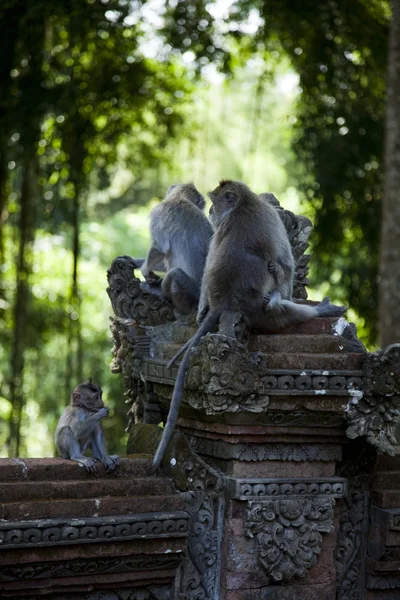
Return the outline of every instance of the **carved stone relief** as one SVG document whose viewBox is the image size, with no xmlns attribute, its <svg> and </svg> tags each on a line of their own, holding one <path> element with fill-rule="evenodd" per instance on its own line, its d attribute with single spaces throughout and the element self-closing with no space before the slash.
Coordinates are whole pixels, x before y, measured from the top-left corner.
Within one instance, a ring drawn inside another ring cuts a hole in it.
<svg viewBox="0 0 400 600">
<path fill-rule="evenodd" d="M 172 303 L 168 300 L 162 297 L 159 288 L 151 286 L 135 277 L 134 271 L 141 266 L 128 256 L 121 256 L 114 259 L 107 273 L 109 286 L 107 289 L 115 315 L 125 319 L 134 319 L 138 325 L 158 325 L 175 320 Z"/>
<path fill-rule="evenodd" d="M 364 435 L 368 441 L 379 453 L 395 455 L 394 445 L 396 444 L 395 427 L 400 415 L 400 344 L 393 344 L 379 351 L 365 355 L 364 368 L 365 377 L 363 390 L 353 390 L 353 397 L 347 405 L 345 415 L 348 422 L 347 435 L 351 440 Z"/>
<path fill-rule="evenodd" d="M 154 586 L 150 585 L 145 587 L 116 589 L 105 589 L 97 591 L 87 592 L 75 591 L 71 593 L 55 593 L 51 595 L 51 600 L 173 600 L 173 597 L 170 585 L 166 586 Z M 39 595 L 30 595 L 28 600 L 42 600 L 47 596 Z"/>
<path fill-rule="evenodd" d="M 9 522 L 5 521 L 0 523 L 0 546 L 2 550 L 6 548 L 36 547 L 75 544 L 92 543 L 109 541 L 154 538 L 175 537 L 186 537 L 188 529 L 188 517 L 184 511 L 171 513 L 153 513 L 146 515 L 141 515 L 114 517 L 96 517 L 73 519 L 48 519 L 44 528 L 42 520 L 32 521 Z"/>
<path fill-rule="evenodd" d="M 179 584 L 180 597 L 190 600 L 219 600 L 221 548 L 224 504 L 224 477 L 206 463 L 192 451 L 184 435 L 180 433 L 175 433 L 164 460 L 164 468 L 173 478 L 177 487 L 185 494 L 185 510 L 190 514 L 188 537 L 188 555 L 182 562 Z"/>
<path fill-rule="evenodd" d="M 181 555 L 156 555 L 151 556 L 143 555 L 137 555 L 117 557 L 106 557 L 78 559 L 24 564 L 16 565 L 4 565 L 0 566 L 0 581 L 24 581 L 30 579 L 39 579 L 61 577 L 73 577 L 85 575 L 136 572 L 161 569 L 176 569 L 179 565 L 181 561 Z"/>
<path fill-rule="evenodd" d="M 317 561 L 318 554 L 321 552 L 322 534 L 331 532 L 333 528 L 334 507 L 336 499 L 341 498 L 346 494 L 346 480 L 341 478 L 295 479 L 242 479 L 230 480 L 231 493 L 233 498 L 246 502 L 245 519 L 245 536 L 256 539 L 258 562 L 270 578 L 277 582 L 289 582 L 296 578 L 304 577 L 306 573 Z"/>
<path fill-rule="evenodd" d="M 317 556 L 321 551 L 322 533 L 330 533 L 333 529 L 333 511 L 335 500 L 331 497 L 302 497 L 298 496 L 289 498 L 275 498 L 248 501 L 245 530 L 248 537 L 254 537 L 257 541 L 259 562 L 269 576 L 275 581 L 291 582 L 294 578 L 304 577 L 306 573 L 317 561 Z"/>
</svg>

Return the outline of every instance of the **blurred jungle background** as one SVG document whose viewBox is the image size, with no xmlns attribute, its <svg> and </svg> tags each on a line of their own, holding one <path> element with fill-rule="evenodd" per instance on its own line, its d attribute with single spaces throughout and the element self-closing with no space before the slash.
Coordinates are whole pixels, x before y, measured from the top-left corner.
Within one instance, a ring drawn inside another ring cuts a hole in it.
<svg viewBox="0 0 400 600">
<path fill-rule="evenodd" d="M 383 206 L 383 185 L 392 190 L 399 182 L 388 158 L 385 171 L 385 113 L 399 98 L 400 45 L 394 34 L 389 57 L 389 30 L 400 32 L 400 21 L 393 19 L 390 4 L 383 0 L 93 0 L 1 0 L 0 9 L 0 456 L 52 456 L 54 428 L 75 384 L 91 376 L 101 385 L 114 414 L 103 422 L 110 451 L 124 452 L 126 416 L 121 377 L 109 373 L 112 343 L 109 328 L 110 305 L 106 290 L 106 270 L 116 255 L 144 256 L 149 243 L 148 220 L 150 207 L 160 200 L 171 183 L 193 181 L 203 194 L 214 188 L 220 178 L 241 179 L 257 192 L 273 191 L 285 208 L 308 215 L 313 221 L 310 298 L 319 299 L 328 292 L 333 301 L 350 305 L 349 318 L 357 323 L 360 336 L 369 349 L 400 339 L 399 293 L 385 296 L 385 332 L 378 328 L 378 284 L 388 290 L 399 290 L 399 244 L 393 244 L 393 222 L 399 224 L 399 208 Z M 382 215 L 389 224 L 383 239 L 390 244 L 383 266 L 379 264 Z M 392 93 L 386 96 L 388 65 L 393 64 Z M 400 162 L 397 146 L 397 173 Z"/>
</svg>

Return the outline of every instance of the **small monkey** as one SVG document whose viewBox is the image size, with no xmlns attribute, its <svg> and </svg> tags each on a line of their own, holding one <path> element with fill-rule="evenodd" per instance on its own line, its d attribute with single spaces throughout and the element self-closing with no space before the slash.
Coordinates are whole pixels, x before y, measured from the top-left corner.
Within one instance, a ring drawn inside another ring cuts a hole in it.
<svg viewBox="0 0 400 600">
<path fill-rule="evenodd" d="M 159 279 L 153 272 L 157 270 L 165 270 L 166 274 L 161 285 L 164 296 L 171 299 L 176 309 L 183 314 L 188 314 L 192 309 L 197 307 L 202 277 L 210 240 L 213 234 L 213 229 L 203 211 L 205 204 L 204 199 L 192 183 L 175 185 L 170 187 L 164 200 L 152 210 L 150 220 L 150 228 L 152 243 L 146 258 L 141 268 L 142 273 L 150 285 L 157 283 Z"/>
<path fill-rule="evenodd" d="M 120 459 L 118 455 L 108 455 L 101 423 L 102 419 L 108 415 L 109 409 L 104 406 L 102 398 L 102 389 L 89 381 L 75 387 L 71 396 L 71 405 L 64 410 L 59 420 L 55 434 L 55 441 L 61 457 L 73 460 L 84 466 L 90 472 L 95 471 L 96 459 L 103 463 L 107 471 L 112 471 L 118 466 Z M 92 450 L 92 458 L 84 456 L 87 447 Z"/>
<path fill-rule="evenodd" d="M 223 310 L 237 311 L 242 313 L 249 328 L 269 333 L 278 331 L 287 325 L 304 322 L 314 317 L 339 316 L 347 309 L 332 305 L 327 298 L 317 306 L 301 305 L 282 298 L 282 294 L 271 270 L 285 247 L 287 235 L 285 230 L 283 241 L 281 230 L 274 221 L 271 227 L 271 213 L 280 221 L 279 214 L 270 212 L 271 207 L 241 182 L 223 181 L 209 196 L 213 204 L 212 219 L 215 231 L 211 241 L 203 276 L 198 313 L 199 330 L 184 347 L 186 351 L 179 367 L 171 402 L 167 421 L 164 428 L 162 437 L 153 461 L 153 470 L 159 467 L 175 426 L 183 391 L 186 371 L 192 349 L 198 346 L 202 337 L 216 325 Z M 288 294 L 290 288 L 284 288 Z"/>
</svg>

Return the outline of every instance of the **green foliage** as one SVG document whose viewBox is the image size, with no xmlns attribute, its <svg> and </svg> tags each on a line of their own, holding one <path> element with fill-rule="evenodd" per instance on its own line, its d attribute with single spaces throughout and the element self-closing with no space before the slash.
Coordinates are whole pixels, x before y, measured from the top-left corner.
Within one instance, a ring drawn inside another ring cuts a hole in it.
<svg viewBox="0 0 400 600">
<path fill-rule="evenodd" d="M 42 0 L 2 0 L 0 7 L 0 264 L 0 453 L 6 455 L 14 387 L 22 390 L 22 454 L 53 453 L 51 433 L 68 398 L 68 370 L 72 364 L 74 376 L 82 347 L 82 374 L 100 381 L 114 415 L 104 422 L 110 450 L 123 452 L 125 416 L 121 378 L 109 375 L 111 339 L 108 330 L 109 303 L 104 272 L 117 254 L 144 255 L 148 245 L 148 204 L 158 200 L 172 181 L 193 180 L 204 194 L 222 177 L 241 178 L 257 191 L 274 191 L 284 206 L 295 210 L 299 192 L 306 201 L 305 208 L 315 223 L 312 276 L 315 288 L 351 305 L 357 312 L 364 339 L 375 340 L 378 239 L 382 192 L 383 142 L 388 3 L 382 0 L 348 2 L 333 0 L 292 2 L 288 0 L 215 2 L 169 0 L 162 4 L 121 0 L 61 0 L 53 4 Z M 17 274 L 16 258 L 23 247 L 22 268 Z M 77 281 L 71 281 L 75 259 L 79 258 Z M 18 341 L 12 333 L 19 318 L 21 337 Z M 17 302 L 22 281 L 26 303 Z M 24 188 L 26 215 L 21 209 Z"/>
</svg>

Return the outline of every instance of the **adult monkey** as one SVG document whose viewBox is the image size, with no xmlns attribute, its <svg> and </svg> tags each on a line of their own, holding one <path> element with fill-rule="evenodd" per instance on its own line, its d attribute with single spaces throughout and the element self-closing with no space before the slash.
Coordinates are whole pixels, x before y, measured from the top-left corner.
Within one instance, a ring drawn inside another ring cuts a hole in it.
<svg viewBox="0 0 400 600">
<path fill-rule="evenodd" d="M 118 455 L 108 455 L 105 444 L 101 421 L 109 413 L 109 409 L 104 406 L 102 398 L 102 389 L 89 381 L 75 387 L 71 395 L 71 405 L 64 410 L 60 418 L 56 429 L 55 440 L 59 453 L 61 457 L 73 460 L 84 466 L 90 473 L 95 470 L 97 460 L 103 463 L 107 471 L 112 471 L 118 466 L 120 459 Z M 92 450 L 92 458 L 84 456 L 87 447 Z"/>
<path fill-rule="evenodd" d="M 164 200 L 152 210 L 150 220 L 150 228 L 152 243 L 141 269 L 144 276 L 150 285 L 157 282 L 156 270 L 163 270 L 167 272 L 162 282 L 161 287 L 163 295 L 172 300 L 174 306 L 179 312 L 186 314 L 197 307 L 200 293 L 200 287 L 210 240 L 213 234 L 213 229 L 203 211 L 205 204 L 204 198 L 198 191 L 192 183 L 175 185 L 170 187 Z"/>
<path fill-rule="evenodd" d="M 246 323 L 251 328 L 268 333 L 275 332 L 290 324 L 301 323 L 314 317 L 340 316 L 347 308 L 331 305 L 327 297 L 317 306 L 303 305 L 281 298 L 281 293 L 270 268 L 270 263 L 277 263 L 282 246 L 281 229 L 270 224 L 271 212 L 267 204 L 242 183 L 233 181 L 222 181 L 218 187 L 209 195 L 213 205 L 212 217 L 215 230 L 210 246 L 203 277 L 198 312 L 199 329 L 186 346 L 186 351 L 179 368 L 171 401 L 168 418 L 164 428 L 162 437 L 153 461 L 153 470 L 159 467 L 174 429 L 177 419 L 184 386 L 184 379 L 192 348 L 197 347 L 202 337 L 216 325 L 223 310 L 237 311 L 243 314 Z"/>
<path fill-rule="evenodd" d="M 274 303 L 278 301 L 280 297 L 287 300 L 292 300 L 294 272 L 295 272 L 295 264 L 289 239 L 284 225 L 274 205 L 272 204 L 271 199 L 275 199 L 275 195 L 268 193 L 263 193 L 258 196 L 265 204 L 264 211 L 268 226 L 263 234 L 269 239 L 271 252 L 268 256 L 268 269 L 275 282 L 275 286 L 269 289 L 270 298 L 270 302 Z M 220 219 L 211 205 L 209 217 L 214 229 L 217 229 Z"/>
</svg>

